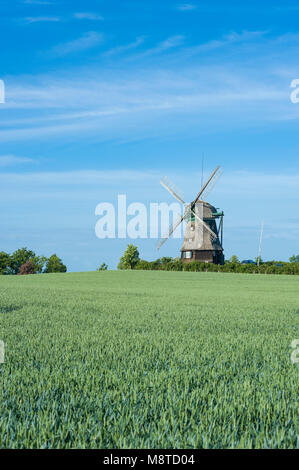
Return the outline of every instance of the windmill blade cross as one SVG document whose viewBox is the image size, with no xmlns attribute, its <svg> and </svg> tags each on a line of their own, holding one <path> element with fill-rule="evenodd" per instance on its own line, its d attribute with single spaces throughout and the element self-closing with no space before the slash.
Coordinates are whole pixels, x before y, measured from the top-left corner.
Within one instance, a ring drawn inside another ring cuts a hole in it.
<svg viewBox="0 0 299 470">
<path fill-rule="evenodd" d="M 180 191 L 183 196 L 183 193 L 175 187 L 175 186 L 168 178 L 164 177 L 164 178 L 160 180 L 160 184 L 176 199 L 182 204 L 186 207 L 186 204 L 182 198 L 176 193 Z M 182 222 L 186 216 L 186 210 L 184 213 L 173 226 L 170 226 L 169 230 L 168 235 L 163 238 L 159 243 L 157 247 L 158 251 L 161 247 L 169 238 L 176 229 Z"/>
<path fill-rule="evenodd" d="M 201 197 L 205 198 L 206 199 L 208 195 L 213 189 L 221 176 L 222 176 L 223 172 L 221 168 L 220 168 L 217 173 L 216 173 L 214 178 L 211 182 L 209 186 L 205 189 L 201 195 Z"/>
<path fill-rule="evenodd" d="M 157 247 L 158 251 L 161 247 L 169 238 L 183 221 L 187 214 L 186 215 L 186 211 L 183 216 L 180 217 L 176 223 L 172 226 L 170 226 L 168 234 L 160 241 Z"/>
<path fill-rule="evenodd" d="M 201 189 L 197 196 L 196 197 L 194 201 L 194 203 L 196 203 L 207 188 L 210 183 L 220 168 L 218 165 L 210 177 Z"/>
<path fill-rule="evenodd" d="M 166 242 L 178 227 L 188 215 L 188 211 L 190 208 L 190 212 L 197 218 L 201 225 L 201 229 L 205 228 L 209 233 L 212 238 L 213 239 L 217 239 L 217 236 L 204 221 L 198 215 L 192 208 L 191 210 L 191 204 L 189 204 L 186 209 L 184 215 L 180 217 L 176 223 L 172 226 L 170 226 L 168 234 L 160 241 L 157 248 L 160 249 L 162 245 Z"/>
<path fill-rule="evenodd" d="M 216 234 L 211 229 L 199 216 L 196 212 L 196 208 L 194 211 L 192 208 L 193 204 L 196 207 L 195 205 L 201 196 L 206 190 L 210 183 L 213 179 L 219 170 L 221 166 L 217 166 L 213 173 L 201 189 L 193 203 L 187 205 L 182 198 L 182 197 L 177 194 L 179 191 L 175 186 L 169 179 L 165 178 L 160 180 L 160 184 L 176 199 L 187 208 L 184 213 L 173 226 L 170 226 L 168 233 L 159 243 L 157 247 L 158 251 L 164 243 L 168 240 L 178 227 L 188 215 L 188 209 L 201 224 L 201 229 L 205 228 L 209 233 L 212 239 L 213 240 L 218 238 Z M 222 175 L 220 173 L 218 177 Z"/>
<path fill-rule="evenodd" d="M 198 216 L 199 215 L 195 213 L 197 212 L 191 209 L 191 211 L 194 215 L 200 222 L 204 228 L 208 231 L 213 238 L 213 239 L 217 239 L 217 236 L 204 221 L 205 220 L 203 220 Z"/>
<path fill-rule="evenodd" d="M 185 203 L 182 198 L 184 197 L 183 194 L 183 192 L 178 189 L 169 179 L 165 177 L 166 178 L 161 179 L 160 182 L 161 185 L 176 199 L 182 204 L 185 205 Z M 176 193 L 180 192 L 181 194 L 181 196 Z"/>
</svg>

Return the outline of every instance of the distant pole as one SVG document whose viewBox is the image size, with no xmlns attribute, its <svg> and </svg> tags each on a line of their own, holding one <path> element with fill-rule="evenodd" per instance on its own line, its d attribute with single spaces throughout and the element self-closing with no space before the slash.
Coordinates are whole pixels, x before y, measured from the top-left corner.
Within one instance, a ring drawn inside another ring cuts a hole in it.
<svg viewBox="0 0 299 470">
<path fill-rule="evenodd" d="M 264 223 L 262 220 L 261 227 L 260 239 L 259 246 L 259 250 L 257 262 L 257 266 L 259 267 L 260 265 L 262 249 L 263 237 L 264 227 Z"/>
</svg>

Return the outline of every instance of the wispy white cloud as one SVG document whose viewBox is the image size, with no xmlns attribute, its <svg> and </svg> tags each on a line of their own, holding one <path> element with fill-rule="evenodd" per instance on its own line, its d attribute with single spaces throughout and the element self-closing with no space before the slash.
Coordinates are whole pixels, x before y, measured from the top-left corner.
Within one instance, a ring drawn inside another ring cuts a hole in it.
<svg viewBox="0 0 299 470">
<path fill-rule="evenodd" d="M 93 13 L 84 12 L 80 13 L 74 13 L 74 16 L 75 18 L 85 20 L 83 19 L 90 20 L 94 20 L 96 21 L 101 20 L 99 21 L 103 20 L 103 17 L 100 15 L 96 13 Z"/>
<path fill-rule="evenodd" d="M 19 157 L 12 155 L 3 155 L 5 156 L 0 156 L 0 167 L 12 166 L 20 164 L 33 163 L 34 163 L 34 160 L 30 158 L 23 157 Z"/>
<path fill-rule="evenodd" d="M 24 4 L 37 5 L 51 5 L 55 3 L 50 1 L 44 0 L 24 0 L 23 2 Z"/>
<path fill-rule="evenodd" d="M 45 184 L 53 186 L 63 185 L 64 186 L 80 186 L 93 184 L 95 185 L 103 183 L 110 184 L 114 181 L 115 182 L 125 181 L 130 182 L 138 182 L 142 185 L 143 181 L 154 181 L 159 182 L 159 176 L 156 172 L 148 171 L 122 170 L 108 170 L 104 171 L 94 170 L 81 170 L 77 171 L 58 171 L 42 172 L 20 173 L 10 173 L 0 174 L 0 181 L 4 183 L 5 180 L 9 184 L 13 181 L 16 183 L 43 185 Z"/>
<path fill-rule="evenodd" d="M 120 54 L 129 50 L 130 50 L 134 49 L 138 47 L 142 44 L 144 43 L 144 37 L 138 37 L 134 42 L 124 45 L 115 47 L 103 53 L 103 56 L 108 56 L 118 54 Z"/>
<path fill-rule="evenodd" d="M 170 49 L 181 45 L 184 41 L 184 36 L 180 35 L 176 35 L 168 38 L 160 43 L 157 47 L 156 50 L 158 52 Z"/>
<path fill-rule="evenodd" d="M 140 60 L 140 59 L 148 57 L 157 55 L 174 49 L 180 46 L 184 43 L 185 37 L 182 35 L 175 35 L 177 36 L 172 36 L 166 39 L 159 43 L 154 47 L 146 50 L 132 57 L 132 58 L 136 60 L 136 59 Z"/>
<path fill-rule="evenodd" d="M 169 194 L 159 187 L 159 182 L 162 175 L 158 171 L 148 170 L 139 171 L 122 169 L 116 170 L 83 170 L 72 171 L 60 171 L 20 173 L 4 173 L 0 175 L 0 182 L 7 185 L 23 183 L 30 185 L 35 184 L 39 186 L 46 184 L 56 186 L 60 185 L 69 186 L 97 185 L 101 183 L 111 185 L 116 189 L 124 180 L 128 183 L 133 183 L 138 187 L 146 182 L 157 185 L 163 195 L 168 199 Z M 254 201 L 263 199 L 266 204 L 269 200 L 276 201 L 282 199 L 282 196 L 288 198 L 293 197 L 297 202 L 298 198 L 297 190 L 299 183 L 299 174 L 267 172 L 256 172 L 241 170 L 236 171 L 225 171 L 218 183 L 209 196 L 209 199 L 216 197 L 216 199 L 221 195 L 225 197 L 233 197 L 237 194 L 246 200 L 249 198 Z M 195 172 L 190 180 L 190 174 L 180 171 L 179 182 L 182 188 L 195 187 L 197 188 L 198 182 L 201 178 L 201 174 Z M 170 171 L 169 177 L 177 182 L 178 175 Z M 210 174 L 204 173 L 205 180 Z M 34 160 L 28 159 L 23 160 L 31 162 Z M 280 191 L 276 192 L 279 186 Z"/>
<path fill-rule="evenodd" d="M 28 23 L 47 22 L 58 22 L 62 21 L 60 17 L 26 17 L 25 20 Z"/>
<path fill-rule="evenodd" d="M 245 30 L 240 33 L 234 32 L 228 33 L 230 34 L 225 35 L 220 39 L 211 40 L 211 41 L 197 45 L 185 48 L 184 53 L 188 54 L 207 53 L 217 49 L 223 48 L 235 44 L 240 44 L 246 42 L 253 41 L 262 37 L 268 32 L 266 31 L 247 31 Z"/>
<path fill-rule="evenodd" d="M 177 5 L 177 9 L 183 11 L 188 11 L 193 10 L 197 8 L 197 5 L 188 3 L 184 4 Z"/>
<path fill-rule="evenodd" d="M 242 104 L 249 102 L 253 103 L 278 102 L 287 99 L 289 91 L 252 82 L 243 76 L 237 78 L 232 74 L 224 74 L 218 69 L 214 68 L 211 73 L 218 73 L 218 77 L 211 78 L 204 69 L 193 70 L 194 78 L 190 78 L 178 73 L 151 73 L 147 78 L 137 77 L 128 77 L 119 84 L 111 79 L 104 80 L 88 79 L 83 76 L 72 84 L 62 79 L 54 84 L 50 82 L 48 86 L 42 84 L 34 88 L 25 86 L 10 90 L 12 102 L 7 105 L 6 109 L 12 108 L 27 109 L 55 109 L 54 117 L 45 116 L 36 118 L 37 122 L 55 119 L 66 119 L 97 116 L 122 113 L 126 110 L 172 109 L 177 108 L 196 109 L 219 108 L 224 105 L 237 103 Z M 1 128 L 24 122 L 23 119 L 1 120 Z M 59 109 L 74 108 L 74 113 L 58 113 Z M 32 116 L 28 122 L 36 121 Z M 298 109 L 293 105 L 292 110 Z M 100 106 L 95 110 L 95 105 Z M 207 86 L 210 77 L 210 82 Z"/>
<path fill-rule="evenodd" d="M 103 34 L 93 31 L 91 31 L 84 34 L 80 37 L 74 40 L 64 43 L 58 45 L 52 48 L 50 52 L 54 55 L 59 56 L 64 56 L 71 53 L 78 52 L 92 48 L 100 44 L 103 40 Z"/>
<path fill-rule="evenodd" d="M 244 30 L 240 33 L 233 31 L 226 35 L 224 35 L 224 41 L 233 42 L 237 42 L 248 41 L 256 39 L 261 37 L 268 33 L 268 30 L 264 30 L 250 31 Z"/>
<path fill-rule="evenodd" d="M 146 55 L 175 49 L 172 56 L 163 55 L 163 63 L 146 63 L 146 68 L 141 67 L 142 51 L 138 63 L 126 67 L 128 56 L 119 59 L 119 69 L 110 69 L 100 65 L 58 74 L 30 77 L 21 77 L 13 82 L 11 78 L 0 118 L 0 137 L 2 141 L 26 140 L 36 138 L 46 139 L 54 136 L 67 139 L 76 139 L 88 134 L 100 142 L 111 138 L 119 141 L 153 135 L 166 135 L 182 133 L 187 129 L 190 134 L 196 128 L 200 132 L 210 132 L 220 127 L 224 133 L 225 127 L 237 128 L 254 125 L 261 126 L 272 121 L 299 120 L 299 107 L 290 102 L 290 82 L 297 68 L 291 61 L 292 50 L 297 47 L 298 37 L 272 38 L 272 42 L 260 32 L 231 33 L 213 43 L 212 47 L 219 47 L 226 41 L 236 44 L 235 56 L 244 52 L 244 42 L 252 40 L 253 48 L 242 61 L 221 61 L 223 51 L 207 63 L 192 56 L 193 52 L 191 47 L 192 62 L 188 60 L 188 47 L 176 48 L 183 40 L 183 36 L 174 36 L 159 43 L 154 49 L 145 51 Z M 57 47 L 56 53 L 62 55 L 91 46 L 100 39 L 97 32 L 96 38 L 91 38 L 91 44 L 74 41 Z M 264 61 L 271 46 L 275 47 L 277 58 L 276 62 Z M 291 51 L 288 60 L 281 61 L 280 54 L 287 48 Z M 136 48 L 143 38 L 137 38 L 135 42 L 122 47 Z M 252 67 L 248 60 L 263 63 L 263 67 Z M 10 109 L 19 110 L 11 117 Z M 211 43 L 197 47 L 211 47 Z M 117 49 L 109 53 L 117 53 Z"/>
<path fill-rule="evenodd" d="M 3 117 L 0 121 L 1 126 L 0 137 L 2 141 L 26 140 L 34 138 L 48 138 L 55 135 L 60 137 L 77 136 L 87 133 L 97 134 L 97 139 L 104 140 L 114 135 L 122 139 L 127 129 L 132 136 L 132 128 L 136 136 L 141 132 L 148 132 L 148 123 L 154 120 L 155 124 L 153 128 L 159 128 L 159 133 L 164 133 L 167 120 L 173 120 L 168 130 L 176 129 L 184 114 L 184 126 L 189 127 L 192 122 L 201 123 L 200 129 L 210 128 L 209 119 L 213 119 L 213 127 L 224 126 L 223 121 L 239 126 L 245 123 L 267 122 L 285 116 L 287 112 L 293 115 L 293 119 L 298 119 L 299 107 L 291 106 L 288 98 L 289 90 L 279 86 L 282 79 L 276 80 L 270 85 L 265 83 L 265 76 L 260 81 L 255 78 L 251 79 L 236 69 L 232 69 L 229 73 L 219 67 L 193 67 L 178 72 L 161 70 L 147 71 L 146 77 L 143 72 L 134 70 L 120 78 L 110 74 L 103 78 L 99 70 L 93 78 L 80 73 L 77 78 L 55 77 L 41 78 L 34 87 L 31 81 L 15 87 L 11 84 L 5 107 L 25 111 L 20 117 L 8 118 Z M 40 109 L 44 110 L 41 117 Z M 134 122 L 139 124 L 132 126 Z"/>
</svg>

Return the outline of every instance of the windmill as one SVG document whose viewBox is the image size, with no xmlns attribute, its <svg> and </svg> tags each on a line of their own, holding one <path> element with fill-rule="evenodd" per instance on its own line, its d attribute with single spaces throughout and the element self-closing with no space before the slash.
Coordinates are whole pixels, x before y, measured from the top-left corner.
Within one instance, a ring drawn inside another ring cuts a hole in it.
<svg viewBox="0 0 299 470">
<path fill-rule="evenodd" d="M 223 245 L 223 221 L 224 213 L 207 202 L 203 200 L 215 185 L 222 172 L 218 165 L 192 202 L 188 204 L 185 203 L 182 196 L 178 194 L 179 192 L 172 183 L 171 181 L 165 178 L 160 181 L 161 185 L 176 199 L 184 206 L 184 213 L 174 224 L 170 226 L 167 235 L 159 242 L 158 249 L 164 244 L 184 220 L 187 224 L 185 229 L 184 242 L 181 251 L 181 258 L 183 262 L 198 261 L 219 264 L 224 264 Z M 218 227 L 216 224 L 219 219 Z"/>
</svg>

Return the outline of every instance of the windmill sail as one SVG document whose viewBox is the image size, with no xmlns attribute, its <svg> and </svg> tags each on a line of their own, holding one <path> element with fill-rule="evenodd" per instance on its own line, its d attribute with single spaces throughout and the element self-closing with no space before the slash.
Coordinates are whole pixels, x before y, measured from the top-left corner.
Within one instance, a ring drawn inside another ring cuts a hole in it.
<svg viewBox="0 0 299 470">
<path fill-rule="evenodd" d="M 223 225 L 223 212 L 219 213 L 216 208 L 200 199 L 204 196 L 205 197 L 215 185 L 222 173 L 218 165 L 207 181 L 203 186 L 192 203 L 188 204 L 185 203 L 183 193 L 167 178 L 163 178 L 160 182 L 163 187 L 176 199 L 184 206 L 184 214 L 177 219 L 169 228 L 168 233 L 160 241 L 158 245 L 159 250 L 184 220 L 186 223 L 184 242 L 181 251 L 181 259 L 184 261 L 196 260 L 220 264 L 224 263 L 223 250 L 219 235 L 220 230 L 222 239 Z M 220 218 L 219 228 L 217 227 L 216 220 Z"/>
<path fill-rule="evenodd" d="M 201 195 L 202 200 L 203 199 L 206 199 L 207 197 L 213 189 L 217 183 L 219 179 L 222 175 L 223 174 L 223 170 L 220 168 L 211 182 L 209 186 L 205 189 Z"/>
</svg>

